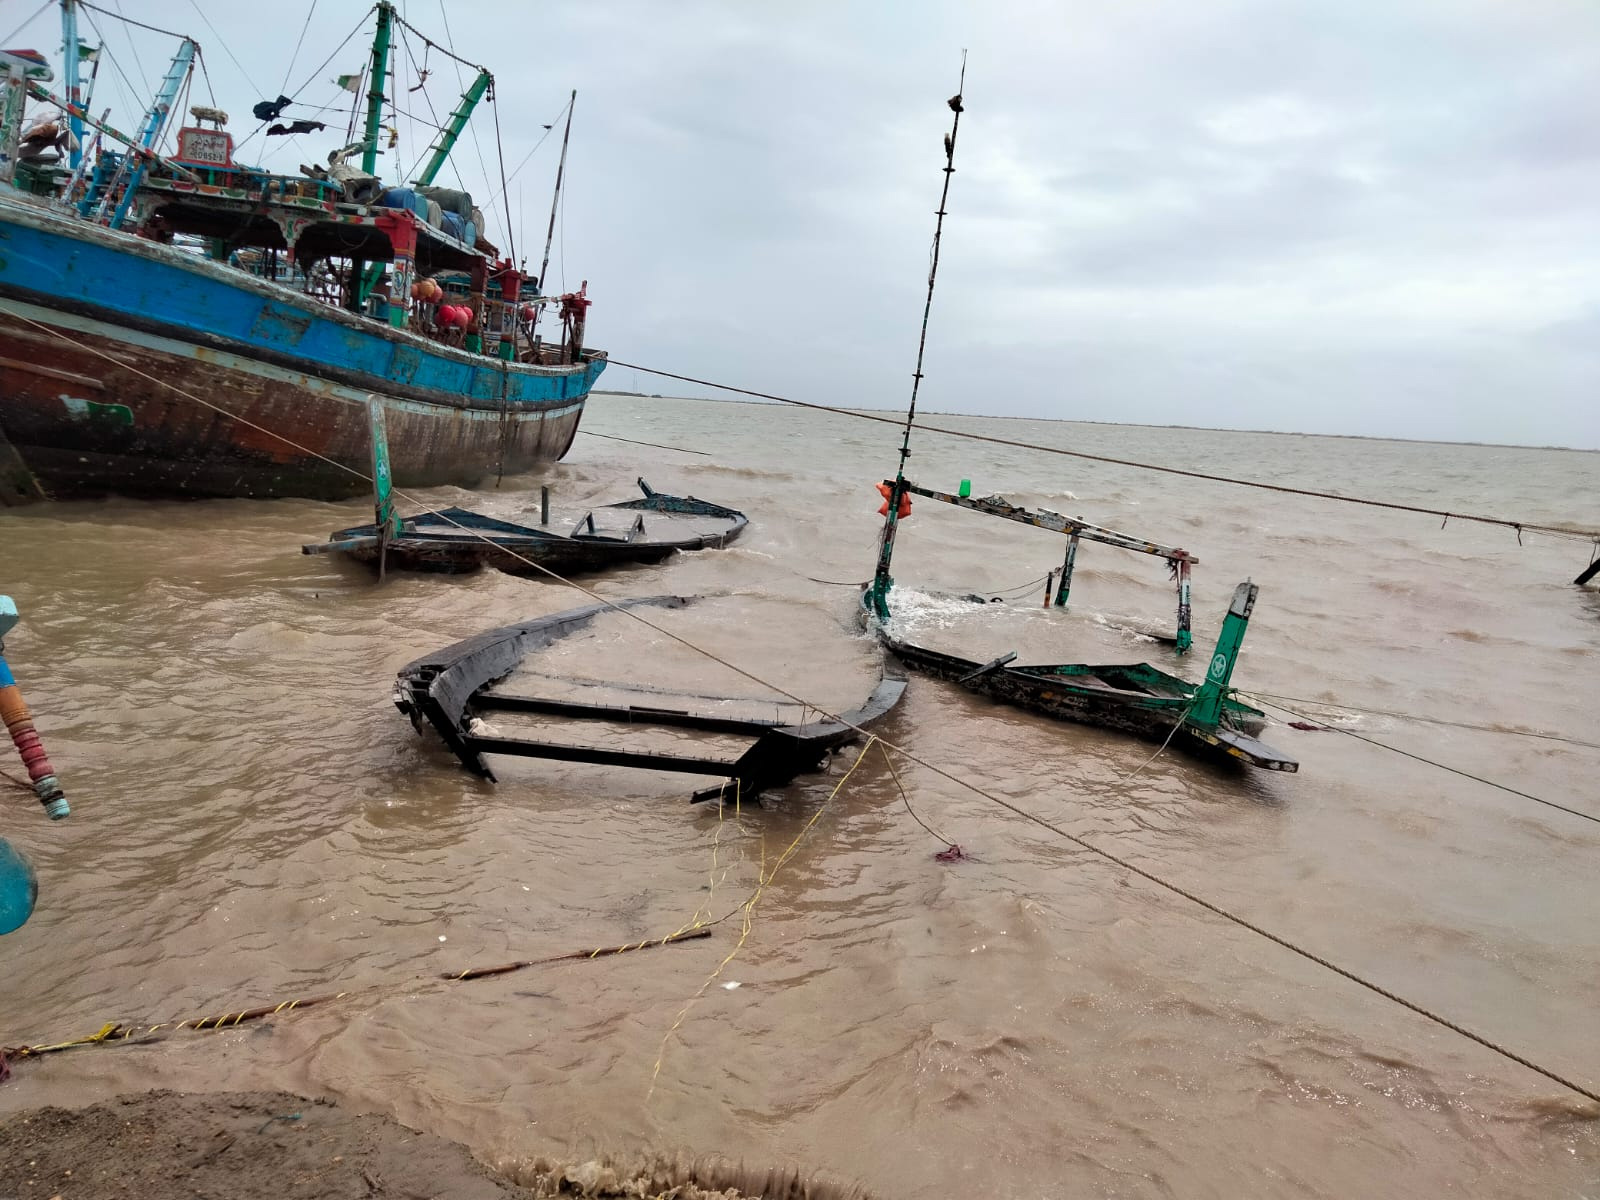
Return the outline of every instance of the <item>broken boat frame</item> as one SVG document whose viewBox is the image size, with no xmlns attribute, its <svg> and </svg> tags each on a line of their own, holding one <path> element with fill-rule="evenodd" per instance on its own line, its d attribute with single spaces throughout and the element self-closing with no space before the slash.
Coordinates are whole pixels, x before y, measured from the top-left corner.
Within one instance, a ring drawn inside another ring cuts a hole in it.
<svg viewBox="0 0 1600 1200">
<path fill-rule="evenodd" d="M 644 606 L 679 609 L 695 601 L 694 597 L 659 596 L 584 607 L 488 631 L 412 661 L 399 672 L 393 701 L 420 732 L 425 722 L 432 726 L 470 772 L 492 781 L 496 778 L 483 756 L 493 754 L 693 774 L 727 779 L 727 783 L 695 792 L 693 802 L 729 797 L 749 800 L 767 789 L 782 786 L 801 773 L 818 770 L 831 751 L 856 738 L 859 729 L 886 715 L 902 697 L 906 679 L 886 658 L 884 675 L 864 705 L 836 720 L 786 722 L 780 719 L 748 719 L 648 704 L 596 704 L 498 691 L 495 686 L 530 654 L 585 628 L 601 613 Z M 586 746 L 488 734 L 474 728 L 478 716 L 495 711 L 618 723 L 623 729 L 617 746 Z M 675 728 L 751 738 L 751 745 L 738 758 L 715 758 L 635 749 L 627 745 L 627 730 L 643 727 Z M 697 696 L 700 700 L 750 702 L 752 698 Z"/>
<path fill-rule="evenodd" d="M 1165 558 L 1172 564 L 1179 588 L 1178 652 L 1189 645 L 1189 567 L 1198 561 L 1189 553 L 1048 512 L 1034 513 L 996 497 L 977 500 L 920 487 L 900 475 L 886 482 L 885 522 L 875 576 L 861 594 L 863 620 L 876 622 L 879 641 L 904 664 L 1005 703 L 1049 716 L 1160 738 L 1180 737 L 1194 749 L 1213 750 L 1262 769 L 1297 772 L 1299 762 L 1255 737 L 1265 726 L 1266 714 L 1234 698 L 1228 685 L 1259 589 L 1248 581 L 1237 586 L 1203 683 L 1197 686 L 1146 663 L 1118 665 L 1056 664 L 1014 666 L 1015 650 L 983 664 L 899 640 L 888 633 L 891 555 L 903 503 L 912 493 L 989 515 L 1067 534 L 1069 541 L 1056 603 L 1064 605 L 1079 540 L 1085 538 Z"/>
<path fill-rule="evenodd" d="M 1200 561 L 1184 549 L 1166 546 L 1044 509 L 1035 512 L 1012 504 L 999 495 L 973 500 L 968 494 L 966 481 L 958 494 L 943 493 L 903 479 L 884 481 L 882 487 L 892 490 L 898 486 L 906 493 L 1066 535 L 1068 542 L 1051 603 L 1058 607 L 1066 608 L 1080 541 L 1084 539 L 1164 559 L 1168 562 L 1177 592 L 1176 634 L 1170 636 L 1152 633 L 1146 635 L 1174 644 L 1179 654 L 1185 653 L 1192 643 L 1190 569 Z"/>
</svg>

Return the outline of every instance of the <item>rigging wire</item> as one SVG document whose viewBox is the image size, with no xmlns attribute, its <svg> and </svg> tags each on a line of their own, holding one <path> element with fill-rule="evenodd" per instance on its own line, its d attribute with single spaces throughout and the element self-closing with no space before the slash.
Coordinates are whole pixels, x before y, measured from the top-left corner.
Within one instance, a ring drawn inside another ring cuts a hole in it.
<svg viewBox="0 0 1600 1200">
<path fill-rule="evenodd" d="M 11 43 L 16 38 L 30 25 L 41 16 L 54 4 L 57 0 L 44 0 L 40 7 L 11 33 L 3 39 L 3 43 Z"/>
<path fill-rule="evenodd" d="M 363 27 L 367 18 L 375 10 L 369 9 L 358 21 L 353 29 L 291 95 L 291 99 L 298 101 L 299 97 L 340 53 Z M 270 122 L 264 121 L 236 145 L 236 153 L 251 141 L 261 134 Z M 337 108 L 342 109 L 342 103 L 328 106 L 312 106 L 318 111 L 331 111 Z"/>
<path fill-rule="evenodd" d="M 493 184 L 481 146 L 476 127 L 469 121 L 466 129 L 471 135 L 476 155 L 479 161 L 486 191 Z M 450 28 L 445 0 L 439 0 L 439 6 L 449 45 L 447 52 L 456 64 L 461 64 L 467 61 L 454 54 L 453 35 Z M 454 69 L 459 87 L 462 92 L 466 92 L 466 85 L 462 82 L 460 66 L 455 64 Z M 470 68 L 476 71 L 486 73 L 484 68 L 479 66 Z M 462 191 L 470 191 L 462 180 Z M 493 78 L 491 73 L 491 88 Z"/>
<path fill-rule="evenodd" d="M 1600 542 L 1600 531 L 1549 525 L 1515 519 L 1450 511 L 1243 479 L 1037 444 L 943 427 L 924 425 L 918 427 L 922 432 L 1197 479 L 1345 503 L 1353 504 L 1510 528 L 1519 533 Z M 612 365 L 782 404 L 900 427 L 904 423 L 897 418 L 793 399 L 770 393 L 741 388 L 613 359 Z"/>
<path fill-rule="evenodd" d="M 196 43 L 195 48 L 195 58 L 200 68 L 201 75 L 207 91 L 209 103 L 213 108 L 217 106 L 216 97 L 200 47 Z"/>
<path fill-rule="evenodd" d="M 150 85 L 149 76 L 142 64 L 142 60 L 139 54 L 136 43 L 130 31 L 125 30 L 125 35 L 133 55 L 136 67 L 141 76 L 141 80 L 145 88 L 144 95 L 154 95 L 155 88 Z M 117 15 L 121 17 L 120 0 L 111 0 L 117 9 Z"/>
<path fill-rule="evenodd" d="M 531 158 L 551 135 L 555 124 L 559 123 L 573 101 L 569 100 L 568 105 L 564 105 L 562 109 L 554 116 L 551 123 L 546 124 L 544 133 L 506 178 L 507 182 L 514 179 Z M 505 190 L 504 184 L 501 190 L 489 199 L 491 206 Z"/>
<path fill-rule="evenodd" d="M 265 99 L 266 93 L 250 76 L 239 60 L 233 53 L 214 26 L 210 22 L 196 0 L 189 0 L 191 6 L 198 13 L 225 53 L 239 71 L 244 80 L 261 96 Z"/>
<path fill-rule="evenodd" d="M 306 19 L 303 25 L 293 53 L 278 92 L 279 96 L 283 94 L 283 88 L 287 86 L 289 78 L 298 59 L 298 55 L 303 45 L 305 37 L 314 15 L 318 0 L 311 0 L 310 8 Z"/>
<path fill-rule="evenodd" d="M 512 555 L 541 574 L 587 596 L 672 641 L 782 697 L 844 725 L 902 755 L 908 761 L 1047 830 L 1134 875 L 1276 945 L 1414 1013 L 1599 1105 L 1600 1092 L 1581 1084 L 1380 985 L 1212 901 L 987 790 L 812 703 L 672 631 L 533 560 L 511 551 Z M 169 390 L 347 474 L 370 483 L 372 478 L 362 471 L 317 452 L 206 399 L 115 358 L 91 345 L 74 343 L 78 348 Z M 62 341 L 69 341 L 68 335 L 17 312 L 16 319 Z M 434 509 L 427 512 L 475 537 L 488 540 L 480 531 L 470 530 Z M 392 494 L 426 509 L 426 503 L 398 488 Z"/>
<path fill-rule="evenodd" d="M 148 109 L 148 102 L 143 106 L 134 98 L 140 94 L 124 70 L 118 58 L 111 50 L 103 32 L 93 18 L 86 13 L 84 17 L 101 42 L 100 54 L 109 62 L 116 74 L 112 81 L 113 85 L 117 87 L 124 106 L 130 111 L 137 111 L 141 114 L 138 135 L 142 137 L 143 129 L 143 119 Z"/>
<path fill-rule="evenodd" d="M 499 109 L 494 85 L 491 80 L 489 92 L 489 102 L 493 108 L 494 115 L 497 155 L 501 185 L 500 194 L 505 197 L 506 234 L 509 245 L 509 261 L 515 265 L 517 261 L 515 237 L 503 152 L 503 141 L 499 119 Z"/>
</svg>

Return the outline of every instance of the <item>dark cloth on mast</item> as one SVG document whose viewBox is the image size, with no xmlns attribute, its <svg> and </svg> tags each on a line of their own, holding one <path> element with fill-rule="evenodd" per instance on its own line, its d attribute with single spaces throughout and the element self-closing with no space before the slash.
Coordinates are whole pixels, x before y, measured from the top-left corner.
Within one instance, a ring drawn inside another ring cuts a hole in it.
<svg viewBox="0 0 1600 1200">
<path fill-rule="evenodd" d="M 276 124 L 269 127 L 267 131 L 268 136 L 279 135 L 291 135 L 315 132 L 324 130 L 327 126 L 323 122 L 311 120 L 295 120 L 290 125 Z"/>
<path fill-rule="evenodd" d="M 253 107 L 252 112 L 256 119 L 263 122 L 276 120 L 280 117 L 283 110 L 291 104 L 291 98 L 280 94 L 276 101 L 260 101 Z"/>
</svg>

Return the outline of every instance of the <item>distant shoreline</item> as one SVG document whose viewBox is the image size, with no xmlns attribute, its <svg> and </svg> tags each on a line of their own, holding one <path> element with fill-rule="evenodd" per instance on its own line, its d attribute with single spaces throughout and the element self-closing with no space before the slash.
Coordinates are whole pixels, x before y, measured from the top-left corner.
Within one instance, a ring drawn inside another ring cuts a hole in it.
<svg viewBox="0 0 1600 1200">
<path fill-rule="evenodd" d="M 923 416 L 958 417 L 998 420 L 1029 421 L 1054 424 L 1078 424 L 1122 428 L 1217 432 L 1399 443 L 1417 445 L 1433 445 L 1600 454 L 1600 447 L 1589 448 L 1544 444 L 1501 443 L 1439 439 L 1429 439 L 1371 435 L 1322 433 L 1235 427 L 1219 427 L 1131 422 L 1114 422 L 1088 419 L 969 413 L 928 410 Z M 697 396 L 685 396 L 598 388 L 591 391 L 591 395 L 608 395 L 644 399 L 671 399 L 710 403 L 740 404 L 762 406 L 782 405 L 781 401 Z M 903 410 L 856 406 L 854 412 L 894 414 Z"/>
</svg>

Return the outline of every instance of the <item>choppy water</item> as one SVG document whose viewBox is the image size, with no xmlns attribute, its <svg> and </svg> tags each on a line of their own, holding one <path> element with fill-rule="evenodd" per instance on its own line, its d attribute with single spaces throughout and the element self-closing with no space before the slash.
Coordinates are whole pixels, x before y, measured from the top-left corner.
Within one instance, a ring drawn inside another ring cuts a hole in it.
<svg viewBox="0 0 1600 1200">
<path fill-rule="evenodd" d="M 741 952 L 665 1041 L 679 1014 L 739 938 L 735 920 L 703 942 L 450 986 L 428 981 L 440 971 L 657 936 L 742 899 L 838 784 L 855 753 L 735 818 L 684 804 L 690 780 L 557 764 L 508 763 L 498 786 L 474 780 L 397 716 L 388 699 L 395 669 L 419 653 L 479 629 L 588 602 L 563 588 L 501 576 L 372 578 L 297 549 L 361 518 L 362 504 L 110 502 L 0 513 L 0 582 L 26 613 L 7 648 L 75 805 L 71 822 L 49 825 L 21 792 L 6 802 L 4 830 L 39 866 L 44 894 L 33 921 L 0 943 L 0 1043 L 35 1041 L 345 989 L 373 991 L 271 1023 L 24 1063 L 0 1092 L 0 1109 L 88 1101 L 131 1088 L 287 1088 L 331 1096 L 464 1141 L 486 1157 L 686 1150 L 805 1165 L 888 1196 L 1600 1196 L 1600 1125 L 1558 1087 L 915 768 L 905 779 L 918 813 L 976 857 L 943 866 L 876 755 L 865 759 L 764 894 Z M 1600 827 L 1338 735 L 1271 727 L 1266 738 L 1302 758 L 1299 776 L 1230 773 L 1169 752 L 1131 778 L 1151 745 L 999 709 L 924 678 L 882 732 L 923 757 L 1591 1086 L 1600 1085 Z M 1263 589 L 1235 683 L 1268 692 L 1600 742 L 1600 600 L 1567 585 L 1588 556 L 1580 545 L 1190 481 L 926 436 L 917 439 L 912 475 L 1081 515 L 1196 552 L 1196 641 L 1213 638 L 1234 582 L 1251 576 Z M 599 396 L 587 430 L 710 451 L 704 458 L 584 437 L 552 480 L 568 501 L 623 499 L 634 477 L 745 509 L 754 524 L 738 546 L 589 581 L 608 597 L 691 591 L 719 596 L 680 630 L 825 704 L 851 703 L 871 680 L 871 649 L 853 625 L 851 581 L 871 573 L 880 479 L 898 441 L 892 428 L 770 407 Z M 1456 509 L 1600 526 L 1595 454 L 942 417 L 1003 436 Z M 953 625 L 931 604 L 922 617 L 978 659 L 1029 646 L 1079 660 L 1174 662 L 1128 626 L 1172 620 L 1160 563 L 1086 543 L 1066 616 L 1008 604 Z M 921 502 L 900 536 L 896 575 L 906 587 L 1014 588 L 1057 565 L 1060 539 Z M 1367 715 L 1350 728 L 1549 798 L 1599 812 L 1600 749 Z M 572 665 L 607 680 L 654 668 L 625 629 L 603 626 Z M 745 695 L 749 682 L 674 654 L 659 661 L 675 680 Z M 427 494 L 511 516 L 537 499 L 523 491 Z"/>
</svg>

